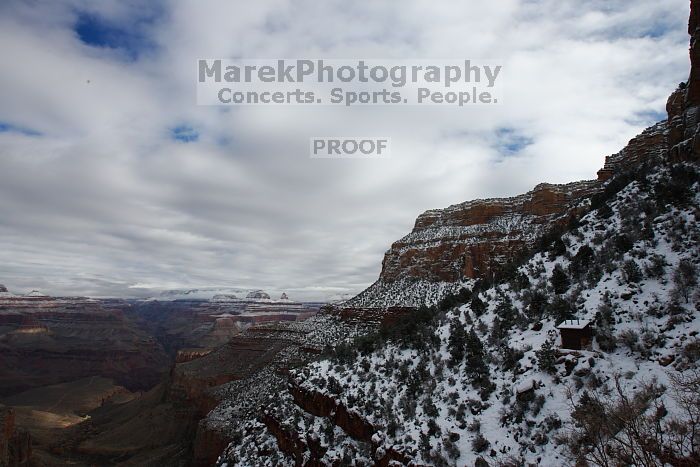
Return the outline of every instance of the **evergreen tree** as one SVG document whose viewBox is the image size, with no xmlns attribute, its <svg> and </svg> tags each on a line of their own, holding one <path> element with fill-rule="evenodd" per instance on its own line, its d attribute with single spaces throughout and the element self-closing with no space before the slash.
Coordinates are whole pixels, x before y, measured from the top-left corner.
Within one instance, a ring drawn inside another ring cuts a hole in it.
<svg viewBox="0 0 700 467">
<path fill-rule="evenodd" d="M 554 319 L 557 324 L 565 320 L 573 319 L 574 315 L 574 310 L 570 302 L 561 297 L 557 296 L 551 302 L 548 307 L 548 314 Z"/>
<path fill-rule="evenodd" d="M 570 280 L 567 274 L 559 264 L 557 264 L 554 269 L 550 278 L 550 282 L 556 294 L 561 294 L 565 293 L 568 289 L 570 285 Z"/>
<path fill-rule="evenodd" d="M 590 265 L 594 259 L 595 254 L 593 249 L 588 245 L 582 245 L 572 259 L 570 264 L 569 269 L 572 274 L 576 276 L 580 276 L 585 273 L 587 269 Z"/>
<path fill-rule="evenodd" d="M 550 338 L 545 341 L 542 346 L 541 349 L 535 352 L 540 370 L 544 371 L 548 373 L 553 374 L 556 372 L 556 368 L 555 364 L 556 360 L 556 353 L 554 341 Z"/>
<path fill-rule="evenodd" d="M 489 368 L 486 362 L 486 355 L 483 344 L 476 333 L 473 328 L 468 333 L 466 345 L 466 372 L 473 386 L 481 388 L 481 396 L 485 401 L 493 390 L 493 385 L 490 380 L 490 375 Z"/>
<path fill-rule="evenodd" d="M 510 329 L 514 322 L 517 314 L 517 310 L 513 306 L 511 298 L 505 294 L 501 294 L 498 299 L 496 306 L 495 311 L 496 316 L 500 317 L 502 322 L 502 326 L 506 329 Z"/>
<path fill-rule="evenodd" d="M 534 290 L 531 294 L 529 298 L 528 308 L 528 312 L 530 316 L 538 318 L 541 317 L 548 303 L 546 295 L 542 291 L 538 290 Z"/>
<path fill-rule="evenodd" d="M 448 349 L 450 353 L 450 357 L 449 366 L 452 367 L 459 365 L 465 359 L 465 347 L 467 343 L 467 332 L 464 326 L 459 319 L 454 319 L 450 325 L 450 335 L 448 341 Z"/>
<path fill-rule="evenodd" d="M 486 308 L 486 304 L 479 298 L 478 294 L 474 294 L 474 295 L 470 303 L 471 308 L 474 313 L 478 318 L 480 316 L 485 312 Z"/>
<path fill-rule="evenodd" d="M 550 251 L 550 258 L 554 259 L 556 257 L 565 255 L 567 251 L 566 245 L 561 238 L 556 238 L 552 244 Z"/>
<path fill-rule="evenodd" d="M 629 259 L 623 263 L 622 269 L 623 275 L 627 283 L 636 283 L 642 280 L 642 273 L 641 269 L 638 265 L 635 260 Z"/>
</svg>

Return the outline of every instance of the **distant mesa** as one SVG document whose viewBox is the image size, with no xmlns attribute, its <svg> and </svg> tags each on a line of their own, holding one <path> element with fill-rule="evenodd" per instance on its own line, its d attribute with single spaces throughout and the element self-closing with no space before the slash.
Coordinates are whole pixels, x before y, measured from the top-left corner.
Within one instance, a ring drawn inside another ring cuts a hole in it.
<svg viewBox="0 0 700 467">
<path fill-rule="evenodd" d="M 265 292 L 261 290 L 257 290 L 255 291 L 249 292 L 246 297 L 248 299 L 260 300 L 263 299 L 270 299 L 270 295 Z"/>
<path fill-rule="evenodd" d="M 289 299 L 286 293 L 283 292 L 281 295 L 280 300 L 289 300 Z"/>
<path fill-rule="evenodd" d="M 212 301 L 231 301 L 238 300 L 238 297 L 234 294 L 216 294 L 212 299 Z"/>
<path fill-rule="evenodd" d="M 29 297 L 33 297 L 48 298 L 48 296 L 36 290 L 33 290 L 24 296 Z"/>
<path fill-rule="evenodd" d="M 8 291 L 6 287 L 4 285 L 0 284 L 0 293 L 7 293 Z"/>
</svg>

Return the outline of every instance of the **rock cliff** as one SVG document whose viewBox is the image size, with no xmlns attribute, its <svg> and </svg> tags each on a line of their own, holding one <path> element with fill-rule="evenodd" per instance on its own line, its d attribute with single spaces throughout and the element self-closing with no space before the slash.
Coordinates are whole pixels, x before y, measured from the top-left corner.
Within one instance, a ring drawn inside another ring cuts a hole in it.
<svg viewBox="0 0 700 467">
<path fill-rule="evenodd" d="M 442 210 L 430 210 L 419 216 L 411 233 L 393 244 L 384 259 L 380 279 L 391 282 L 404 277 L 435 282 L 453 282 L 487 276 L 525 246 L 530 244 L 557 221 L 565 221 L 567 213 L 582 199 L 597 191 L 599 184 L 593 180 L 562 185 L 540 184 L 528 193 L 511 198 L 476 200 L 454 205 Z"/>
<path fill-rule="evenodd" d="M 11 467 L 28 465 L 31 455 L 31 442 L 29 434 L 21 430 L 18 430 L 15 424 L 15 413 L 11 408 L 0 405 L 0 465 Z"/>
</svg>

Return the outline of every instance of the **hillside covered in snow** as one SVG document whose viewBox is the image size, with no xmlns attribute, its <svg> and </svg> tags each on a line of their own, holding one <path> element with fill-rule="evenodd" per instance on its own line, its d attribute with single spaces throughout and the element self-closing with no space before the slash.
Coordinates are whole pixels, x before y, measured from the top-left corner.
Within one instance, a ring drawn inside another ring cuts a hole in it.
<svg viewBox="0 0 700 467">
<path fill-rule="evenodd" d="M 357 323 L 370 318 L 363 333 L 336 340 L 319 355 L 285 369 L 286 389 L 257 395 L 258 412 L 226 421 L 230 443 L 217 462 L 221 466 L 278 465 L 479 466 L 700 466 L 700 166 L 700 2 L 692 0 L 689 26 L 691 74 L 671 95 L 667 103 L 668 118 L 646 129 L 618 153 L 608 157 L 596 180 L 559 185 L 542 184 L 526 194 L 512 198 L 479 200 L 428 211 L 419 216 L 411 233 L 393 244 L 385 255 L 380 279 L 359 295 L 326 311 L 343 322 Z M 323 325 L 319 316 L 305 322 L 305 326 Z"/>
<path fill-rule="evenodd" d="M 265 411 L 267 422 L 253 421 L 241 431 L 240 443 L 226 453 L 229 465 L 262 465 L 265 451 L 285 452 L 285 440 L 298 440 L 293 449 L 268 465 L 314 460 L 325 465 L 370 465 L 377 461 L 424 465 L 567 465 L 583 458 L 598 466 L 601 454 L 611 466 L 627 462 L 635 465 L 694 465 L 700 455 L 698 440 L 698 395 L 700 352 L 700 291 L 697 278 L 700 261 L 700 175 L 696 164 L 647 166 L 613 178 L 601 193 L 586 201 L 588 213 L 558 234 L 545 237 L 529 260 L 511 267 L 490 283 L 483 280 L 430 308 L 424 307 L 390 330 L 369 335 L 336 347 L 333 356 L 293 371 L 288 392 L 270 402 Z M 560 348 L 559 324 L 568 320 L 590 323 L 594 338 L 579 351 Z M 658 435 L 655 458 L 647 464 L 637 458 L 652 434 Z M 612 427 L 589 419 L 595 413 L 613 418 Z"/>
</svg>

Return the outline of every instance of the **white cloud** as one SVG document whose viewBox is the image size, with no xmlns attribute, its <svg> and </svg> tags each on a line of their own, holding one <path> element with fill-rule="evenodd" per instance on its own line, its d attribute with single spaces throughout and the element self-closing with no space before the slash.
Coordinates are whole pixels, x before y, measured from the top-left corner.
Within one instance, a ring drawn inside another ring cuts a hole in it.
<svg viewBox="0 0 700 467">
<path fill-rule="evenodd" d="M 133 59 L 118 50 L 86 46 L 73 28 L 81 11 L 122 28 L 145 14 L 135 2 L 45 1 L 7 2 L 0 6 L 0 52 L 5 58 L 0 75 L 0 121 L 40 131 L 40 137 L 0 131 L 0 282 L 19 290 L 38 288 L 51 293 L 130 294 L 135 284 L 251 286 L 293 291 L 301 298 L 323 298 L 326 292 L 357 292 L 377 277 L 383 252 L 410 229 L 418 213 L 473 198 L 517 194 L 542 181 L 561 182 L 593 177 L 606 155 L 615 152 L 653 120 L 649 113 L 663 113 L 666 97 L 687 74 L 686 0 L 624 2 L 526 1 L 426 2 L 291 2 L 172 1 L 155 4 L 159 15 L 138 27 L 148 45 Z M 227 110 L 195 106 L 195 60 L 202 57 L 496 58 L 506 60 L 507 102 L 499 107 L 462 109 L 433 108 L 246 107 Z M 385 161 L 333 161 L 308 159 L 308 137 L 341 132 L 348 135 L 379 134 L 393 138 L 392 158 Z M 505 127 L 532 142 L 514 154 L 500 155 L 494 136 Z M 200 137 L 187 145 L 173 140 L 171 130 L 181 124 L 191 127 Z"/>
</svg>

